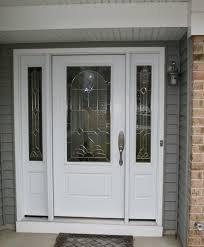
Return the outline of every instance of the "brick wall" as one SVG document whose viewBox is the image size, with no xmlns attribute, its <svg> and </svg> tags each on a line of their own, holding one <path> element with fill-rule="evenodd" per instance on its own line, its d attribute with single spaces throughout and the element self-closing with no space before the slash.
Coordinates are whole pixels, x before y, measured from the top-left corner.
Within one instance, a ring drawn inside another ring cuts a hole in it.
<svg viewBox="0 0 204 247">
<path fill-rule="evenodd" d="M 188 247 L 193 247 L 204 246 L 204 232 L 200 232 L 196 230 L 194 226 L 195 222 L 204 222 L 204 36 L 193 37 L 192 43 L 193 47 L 192 74 L 192 141 L 192 154 L 191 158 L 189 176 L 190 174 L 189 203 L 189 224 L 188 243 Z"/>
</svg>

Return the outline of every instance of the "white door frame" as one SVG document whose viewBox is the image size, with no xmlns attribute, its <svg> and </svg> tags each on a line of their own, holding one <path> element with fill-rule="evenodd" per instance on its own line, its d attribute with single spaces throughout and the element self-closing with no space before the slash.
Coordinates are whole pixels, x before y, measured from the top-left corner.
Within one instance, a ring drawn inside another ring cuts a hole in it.
<svg viewBox="0 0 204 247">
<path fill-rule="evenodd" d="M 45 62 L 44 66 L 45 70 L 44 78 L 47 90 L 46 91 L 46 116 L 48 127 L 45 134 L 46 138 L 45 139 L 46 163 L 47 167 L 46 171 L 47 177 L 47 197 L 48 219 L 47 223 L 58 223 L 54 220 L 53 209 L 53 175 L 52 152 L 52 103 L 51 74 L 52 56 L 57 55 L 98 54 L 117 54 L 126 55 L 126 92 L 129 92 L 130 72 L 130 54 L 159 54 L 159 75 L 160 87 L 159 91 L 160 99 L 159 140 L 164 140 L 164 102 L 165 60 L 165 47 L 118 47 L 116 48 L 73 48 L 41 49 L 26 49 L 14 50 L 14 103 L 15 153 L 16 175 L 16 194 L 17 216 L 17 231 L 29 231 L 28 222 L 24 218 L 25 214 L 23 198 L 23 178 L 24 168 L 23 170 L 22 141 L 23 137 L 22 120 L 21 81 L 21 72 L 20 68 L 22 56 L 45 56 Z M 145 234 L 147 236 L 158 236 L 162 234 L 163 194 L 163 168 L 164 146 L 158 148 L 159 164 L 157 175 L 157 213 L 156 220 L 157 234 L 152 224 L 147 222 L 140 225 L 147 226 Z M 125 213 L 124 224 L 130 227 L 129 216 L 129 155 L 127 155 L 127 161 L 125 169 Z M 128 108 L 129 110 L 129 101 L 127 96 L 126 98 L 126 118 L 128 119 L 126 129 L 126 152 L 129 153 L 129 120 L 130 118 Z M 35 223 L 32 226 L 32 219 L 30 223 L 31 225 L 30 230 L 47 232 L 44 226 L 41 230 Z M 136 227 L 133 235 L 142 235 L 141 231 L 137 231 L 138 227 Z M 47 231 L 55 231 L 48 226 Z M 133 226 L 131 222 L 131 230 Z"/>
</svg>

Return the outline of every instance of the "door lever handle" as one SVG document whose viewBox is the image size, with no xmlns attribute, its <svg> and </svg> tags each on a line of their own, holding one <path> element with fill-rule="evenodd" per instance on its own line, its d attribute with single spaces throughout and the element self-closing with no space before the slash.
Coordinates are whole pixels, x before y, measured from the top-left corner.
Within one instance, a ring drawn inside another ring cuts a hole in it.
<svg viewBox="0 0 204 247">
<path fill-rule="evenodd" d="M 124 139 L 125 137 L 124 136 L 124 132 L 122 131 L 119 132 L 118 141 L 118 147 L 120 156 L 119 161 L 119 165 L 122 166 L 123 164 L 123 159 L 122 155 L 124 148 L 124 141 L 125 143 Z"/>
</svg>

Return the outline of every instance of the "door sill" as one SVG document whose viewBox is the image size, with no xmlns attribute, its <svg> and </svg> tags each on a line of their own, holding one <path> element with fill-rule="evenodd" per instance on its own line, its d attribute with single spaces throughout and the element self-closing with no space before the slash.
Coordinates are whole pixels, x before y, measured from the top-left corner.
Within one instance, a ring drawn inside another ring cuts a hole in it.
<svg viewBox="0 0 204 247">
<path fill-rule="evenodd" d="M 163 232 L 163 226 L 158 226 L 155 222 L 143 221 L 132 222 L 126 223 L 122 220 L 107 220 L 101 219 L 103 220 L 89 219 L 76 219 L 58 218 L 51 221 L 47 221 L 49 220 L 45 218 L 27 217 L 20 221 L 16 221 L 16 231 L 19 232 L 45 233 L 58 233 L 62 232 L 66 233 L 87 234 L 95 234 L 118 235 L 128 235 L 146 237 L 161 237 Z"/>
</svg>

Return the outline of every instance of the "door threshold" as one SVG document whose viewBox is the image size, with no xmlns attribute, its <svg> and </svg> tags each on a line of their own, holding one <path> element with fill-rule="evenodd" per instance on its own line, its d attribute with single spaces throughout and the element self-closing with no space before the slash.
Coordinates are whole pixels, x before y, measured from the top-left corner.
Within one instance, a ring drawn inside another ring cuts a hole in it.
<svg viewBox="0 0 204 247">
<path fill-rule="evenodd" d="M 74 223 L 78 223 L 87 224 L 87 223 L 94 224 L 124 224 L 124 220 L 122 219 L 110 219 L 106 218 L 108 219 L 100 218 L 87 218 L 65 217 L 55 217 L 54 220 L 56 222 Z"/>
<path fill-rule="evenodd" d="M 71 223 L 77 223 L 88 224 L 86 223 L 95 224 L 110 224 L 119 225 L 117 224 L 123 225 L 125 224 L 126 225 L 151 226 L 155 226 L 157 225 L 155 220 L 130 220 L 129 222 L 125 222 L 124 219 L 119 219 L 101 218 L 92 218 L 74 217 L 54 217 L 53 221 L 49 221 L 47 217 L 41 216 L 25 216 L 22 221 L 29 222 L 29 221 L 36 222 L 52 222 Z"/>
<path fill-rule="evenodd" d="M 19 232 L 47 233 L 58 233 L 62 232 L 66 233 L 87 234 L 95 234 L 118 235 L 128 235 L 146 237 L 161 237 L 163 232 L 163 227 L 158 225 L 154 222 L 142 221 L 125 223 L 124 220 L 119 220 L 89 219 L 74 219 L 60 218 L 56 219 L 56 218 L 52 221 L 48 221 L 48 219 L 39 217 L 27 217 L 20 221 L 16 221 L 16 231 Z"/>
</svg>

